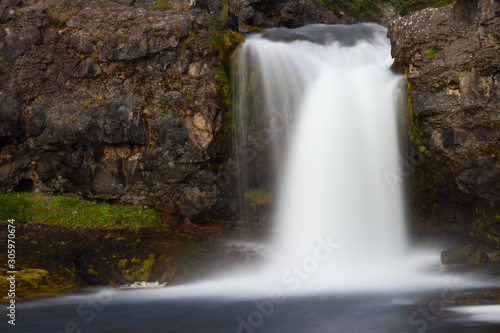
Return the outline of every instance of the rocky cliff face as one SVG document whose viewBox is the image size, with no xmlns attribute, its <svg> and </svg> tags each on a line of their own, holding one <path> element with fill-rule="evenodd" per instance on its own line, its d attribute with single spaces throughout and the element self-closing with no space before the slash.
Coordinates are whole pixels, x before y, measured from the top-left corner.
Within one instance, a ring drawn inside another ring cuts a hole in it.
<svg viewBox="0 0 500 333">
<path fill-rule="evenodd" d="M 203 220 L 205 215 L 218 216 L 228 209 L 227 195 L 221 195 L 227 184 L 218 171 L 224 158 L 224 152 L 215 138 L 221 131 L 224 109 L 213 78 L 218 69 L 219 55 L 211 49 L 208 23 L 220 14 L 220 3 L 216 1 L 197 3 L 193 1 L 116 0 L 100 2 L 98 7 L 91 1 L 43 1 L 1 0 L 0 13 L 0 191 L 35 190 L 56 193 L 71 193 L 103 199 L 163 206 L 165 213 L 175 219 L 181 215 L 193 220 Z M 209 11 L 195 7 L 215 7 Z"/>
<path fill-rule="evenodd" d="M 355 19 L 346 17 L 342 18 L 337 17 L 332 11 L 318 5 L 309 0 L 264 0 L 234 0 L 230 2 L 231 10 L 235 12 L 243 24 L 253 26 L 264 28 L 281 27 L 296 28 L 308 24 L 322 23 L 327 24 L 354 23 Z"/>
<path fill-rule="evenodd" d="M 484 239 L 493 246 L 500 247 L 500 2 L 495 0 L 457 0 L 453 5 L 437 9 L 429 8 L 409 16 L 391 20 L 389 32 L 397 67 L 406 68 L 410 113 L 410 130 L 413 152 L 404 177 L 409 177 L 414 216 L 421 226 L 429 226 L 454 230 Z"/>
<path fill-rule="evenodd" d="M 0 191 L 25 190 L 72 194 L 106 200 L 154 205 L 162 210 L 165 217 L 175 221 L 183 218 L 204 223 L 209 217 L 227 216 L 231 213 L 235 178 L 225 170 L 224 164 L 231 152 L 230 128 L 223 128 L 227 120 L 224 99 L 214 77 L 219 69 L 219 55 L 210 44 L 215 29 L 220 29 L 220 15 L 226 2 L 218 0 L 117 0 L 101 1 L 98 6 L 90 0 L 69 1 L 65 0 L 1 0 L 0 6 Z M 260 1 L 237 0 L 230 3 L 232 11 L 238 14 L 242 23 L 264 27 L 283 25 L 293 27 L 309 23 L 335 23 L 340 21 L 332 12 L 317 8 L 312 2 L 304 0 Z"/>
</svg>

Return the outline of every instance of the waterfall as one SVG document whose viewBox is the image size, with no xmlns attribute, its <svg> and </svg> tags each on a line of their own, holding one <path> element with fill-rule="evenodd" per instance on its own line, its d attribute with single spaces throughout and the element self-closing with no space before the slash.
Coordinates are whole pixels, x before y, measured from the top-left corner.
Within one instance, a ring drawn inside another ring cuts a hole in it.
<svg viewBox="0 0 500 333">
<path fill-rule="evenodd" d="M 240 48 L 235 63 L 235 95 L 233 112 L 239 133 L 238 144 L 241 166 L 241 182 L 244 190 L 250 177 L 248 165 L 257 159 L 246 157 L 253 147 L 273 154 L 275 177 L 279 179 L 276 200 L 276 212 L 273 222 L 274 229 L 270 240 L 274 252 L 265 269 L 270 277 L 279 278 L 292 289 L 304 288 L 305 284 L 318 289 L 335 286 L 339 288 L 392 285 L 396 281 L 406 280 L 414 271 L 409 265 L 408 245 L 402 183 L 400 179 L 397 113 L 401 111 L 401 90 L 405 80 L 391 71 L 390 43 L 385 28 L 374 24 L 360 24 L 352 26 L 309 25 L 298 29 L 278 28 L 248 39 Z M 317 249 L 328 243 L 331 248 Z M 282 126 L 272 125 L 281 120 Z"/>
<path fill-rule="evenodd" d="M 261 264 L 222 272 L 217 276 L 194 283 L 167 288 L 169 297 L 204 297 L 271 298 L 275 295 L 310 295 L 316 293 L 361 292 L 427 289 L 440 284 L 441 278 L 434 274 L 440 264 L 438 251 L 421 252 L 411 249 L 407 237 L 398 134 L 402 125 L 397 117 L 404 112 L 406 93 L 404 78 L 391 71 L 390 45 L 385 28 L 374 24 L 360 24 L 351 26 L 311 25 L 296 29 L 277 28 L 249 38 L 241 45 L 234 59 L 234 92 L 233 111 L 237 142 L 240 186 L 243 190 L 265 180 L 265 176 L 255 174 L 265 165 L 271 181 L 275 180 L 275 213 L 271 221 L 273 228 L 266 245 L 245 243 L 245 248 L 254 247 L 265 256 Z"/>
</svg>

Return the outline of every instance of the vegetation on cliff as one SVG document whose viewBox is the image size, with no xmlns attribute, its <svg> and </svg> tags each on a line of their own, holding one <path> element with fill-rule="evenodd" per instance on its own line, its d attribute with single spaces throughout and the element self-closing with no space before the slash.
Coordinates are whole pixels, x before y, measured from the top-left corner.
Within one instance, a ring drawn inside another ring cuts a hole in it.
<svg viewBox="0 0 500 333">
<path fill-rule="evenodd" d="M 75 227 L 105 229 L 125 228 L 158 227 L 163 225 L 161 220 L 152 209 L 145 209 L 141 206 L 135 205 L 114 205 L 103 202 L 92 201 L 66 196 L 52 196 L 35 193 L 0 193 L 0 221 L 5 222 L 9 219 L 15 219 L 20 222 L 30 222 L 54 225 L 65 228 Z"/>
<path fill-rule="evenodd" d="M 220 16 L 209 24 L 209 28 L 212 33 L 211 36 L 210 44 L 213 49 L 218 52 L 220 58 L 219 69 L 215 75 L 218 90 L 222 93 L 225 105 L 229 111 L 232 97 L 232 91 L 230 77 L 231 54 L 239 44 L 241 44 L 244 40 L 240 33 L 232 30 L 228 27 L 230 18 L 229 15 L 229 8 L 226 1 L 222 0 L 222 8 Z"/>
</svg>

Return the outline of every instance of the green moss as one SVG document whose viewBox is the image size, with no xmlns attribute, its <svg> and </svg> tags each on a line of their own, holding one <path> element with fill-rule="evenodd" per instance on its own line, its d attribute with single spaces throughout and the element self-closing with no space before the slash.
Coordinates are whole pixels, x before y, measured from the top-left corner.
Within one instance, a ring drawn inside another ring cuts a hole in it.
<svg viewBox="0 0 500 333">
<path fill-rule="evenodd" d="M 245 196 L 249 201 L 251 205 L 254 209 L 255 210 L 260 206 L 269 202 L 270 198 L 271 198 L 269 193 L 267 189 L 261 188 L 251 188 L 253 189 L 248 189 L 245 194 Z"/>
<path fill-rule="evenodd" d="M 156 11 L 165 11 L 173 8 L 173 4 L 166 0 L 155 0 L 154 4 L 152 9 Z"/>
<path fill-rule="evenodd" d="M 492 157 L 495 161 L 499 161 L 500 159 L 500 144 L 495 144 L 493 145 L 483 146 L 479 147 L 480 151 L 483 155 L 487 155 Z"/>
<path fill-rule="evenodd" d="M 264 29 L 263 29 L 259 27 L 252 26 L 244 24 L 242 24 L 243 29 L 244 29 L 250 32 L 255 33 L 262 33 Z"/>
<path fill-rule="evenodd" d="M 48 7 L 48 15 L 52 18 L 54 26 L 61 28 L 65 27 L 66 24 L 69 18 L 69 16 L 67 12 L 69 10 L 65 9 L 56 10 L 49 6 Z"/>
<path fill-rule="evenodd" d="M 429 49 L 424 52 L 424 54 L 427 59 L 431 59 L 435 57 L 437 53 L 437 50 L 433 48 Z"/>
<path fill-rule="evenodd" d="M 118 263 L 118 267 L 120 268 L 124 268 L 125 267 L 127 263 L 127 259 L 122 259 L 124 260 L 120 260 Z"/>
<path fill-rule="evenodd" d="M 98 59 L 99 53 L 99 49 L 97 48 L 95 48 L 94 51 L 90 57 L 92 61 L 96 61 Z"/>
<path fill-rule="evenodd" d="M 220 16 L 216 19 L 209 22 L 210 44 L 212 48 L 219 54 L 219 68 L 214 77 L 216 87 L 225 108 L 224 127 L 225 131 L 218 135 L 217 142 L 226 142 L 232 137 L 231 133 L 233 126 L 231 108 L 233 93 L 231 75 L 231 64 L 233 51 L 245 40 L 241 34 L 226 28 L 228 18 L 229 8 L 226 1 L 222 0 L 222 8 Z"/>
<path fill-rule="evenodd" d="M 16 297 L 28 297 L 55 294 L 60 293 L 64 291 L 76 289 L 77 287 L 73 281 L 67 277 L 63 277 L 57 274 L 50 274 L 47 270 L 32 268 L 20 270 L 15 274 L 16 286 Z M 9 290 L 9 280 L 6 278 L 13 274 L 7 274 L 7 270 L 2 269 L 0 272 L 0 290 Z"/>
<path fill-rule="evenodd" d="M 149 281 L 150 274 L 153 266 L 155 262 L 155 255 L 151 254 L 148 259 L 144 260 L 141 265 L 141 259 L 131 259 L 131 263 L 137 264 L 127 270 L 126 273 L 125 278 L 129 281 L 133 282 L 138 281 Z"/>
<path fill-rule="evenodd" d="M 135 228 L 151 226 L 164 226 L 161 220 L 152 209 L 146 210 L 137 205 L 122 205 L 118 204 L 114 205 L 70 197 L 58 196 L 51 196 L 32 193 L 0 193 L 0 217 L 3 221 L 14 218 L 21 222 L 32 222 L 55 225 L 65 228 L 79 227 L 88 228 L 108 229 L 127 228 Z"/>
<path fill-rule="evenodd" d="M 82 105 L 87 108 L 91 105 L 95 103 L 99 103 L 104 101 L 103 97 L 99 95 L 97 96 L 96 96 L 92 99 L 87 99 L 82 102 Z"/>
<path fill-rule="evenodd" d="M 187 38 L 182 41 L 181 44 L 185 46 L 189 47 L 194 44 L 198 43 L 199 39 L 199 35 L 193 32 L 190 32 Z"/>
<path fill-rule="evenodd" d="M 418 116 L 414 112 L 414 103 L 413 99 L 412 94 L 414 87 L 410 81 L 408 75 L 408 71 L 409 71 L 408 67 L 405 67 L 405 71 L 407 87 L 407 102 L 408 114 L 408 124 L 407 129 L 409 134 L 410 140 L 414 148 L 419 147 L 422 140 L 422 132 L 420 129 Z M 419 151 L 421 149 L 416 149 Z"/>
<path fill-rule="evenodd" d="M 90 106 L 93 102 L 93 100 L 91 99 L 86 99 L 88 100 L 84 100 L 82 103 L 83 106 L 86 107 Z"/>
<path fill-rule="evenodd" d="M 219 69 L 214 77 L 218 91 L 222 94 L 224 103 L 230 111 L 232 98 L 232 84 L 230 78 L 230 72 L 231 54 L 238 45 L 244 41 L 244 40 L 240 33 L 229 30 L 224 30 L 224 31 L 212 34 L 210 43 L 213 49 L 219 53 L 220 60 L 219 65 Z"/>
</svg>

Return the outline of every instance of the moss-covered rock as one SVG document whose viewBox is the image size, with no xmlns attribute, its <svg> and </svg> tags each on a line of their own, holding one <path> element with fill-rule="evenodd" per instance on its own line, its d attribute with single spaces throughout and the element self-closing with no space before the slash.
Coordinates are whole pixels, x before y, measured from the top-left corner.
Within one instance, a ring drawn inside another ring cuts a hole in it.
<svg viewBox="0 0 500 333">
<path fill-rule="evenodd" d="M 489 259 L 488 255 L 484 252 L 477 252 L 470 257 L 468 261 L 469 264 L 479 265 L 485 263 L 489 261 Z"/>
<path fill-rule="evenodd" d="M 16 223 L 16 241 L 17 297 L 26 297 L 53 294 L 88 286 L 107 285 L 114 286 L 130 284 L 137 281 L 158 282 L 171 284 L 183 281 L 190 277 L 192 265 L 198 255 L 203 252 L 209 241 L 160 228 L 140 228 L 132 230 L 118 229 L 107 230 L 75 228 L 69 229 L 48 225 L 38 225 L 34 223 Z M 6 270 L 0 270 L 0 286 L 3 291 L 6 286 Z M 0 228 L 0 245 L 7 239 L 6 228 Z M 0 252 L 0 262 L 7 262 L 7 252 Z"/>
<path fill-rule="evenodd" d="M 474 245 L 468 245 L 464 246 L 456 247 L 445 250 L 441 252 L 441 260 L 442 264 L 446 265 L 453 264 L 464 264 L 468 262 L 468 261 L 475 252 L 475 248 Z"/>
<path fill-rule="evenodd" d="M 124 276 L 127 280 L 131 282 L 142 281 L 149 281 L 150 274 L 153 266 L 155 262 L 155 254 L 150 254 L 148 259 L 142 260 L 133 258 L 130 263 L 131 267 L 126 270 Z"/>
<path fill-rule="evenodd" d="M 47 295 L 56 294 L 77 289 L 78 287 L 70 276 L 58 272 L 53 274 L 46 270 L 35 268 L 26 269 L 19 270 L 14 274 L 7 274 L 7 270 L 0 270 L 0 289 L 5 290 L 9 290 L 9 285 L 11 280 L 7 280 L 8 277 L 15 276 L 15 287 L 16 297 L 27 297 Z"/>
</svg>

